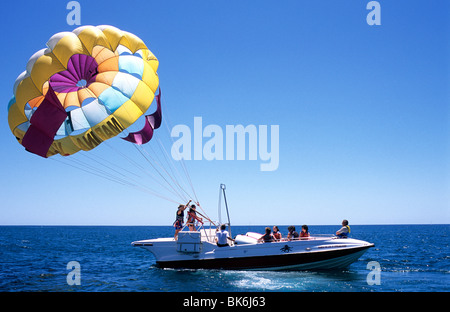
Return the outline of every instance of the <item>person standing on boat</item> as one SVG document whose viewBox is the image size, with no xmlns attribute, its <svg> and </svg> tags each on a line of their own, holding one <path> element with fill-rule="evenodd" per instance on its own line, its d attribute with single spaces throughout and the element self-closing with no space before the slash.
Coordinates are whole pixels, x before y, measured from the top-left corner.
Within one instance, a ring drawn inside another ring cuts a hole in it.
<svg viewBox="0 0 450 312">
<path fill-rule="evenodd" d="M 189 226 L 189 230 L 191 231 L 195 231 L 195 223 L 197 219 L 200 223 L 202 223 L 202 219 L 196 215 L 196 206 L 193 204 L 189 210 L 188 215 L 187 225 Z"/>
<path fill-rule="evenodd" d="M 176 215 L 176 219 L 173 225 L 175 228 L 175 233 L 174 237 L 176 241 L 177 237 L 177 236 L 179 232 L 183 227 L 184 219 L 184 211 L 187 207 L 187 205 L 181 205 L 181 203 L 178 207 L 178 209 Z"/>
<path fill-rule="evenodd" d="M 342 227 L 336 232 L 336 236 L 338 236 L 340 238 L 347 238 L 349 233 L 350 233 L 350 227 L 348 225 L 348 220 L 345 220 L 345 218 L 342 222 Z"/>
<path fill-rule="evenodd" d="M 226 225 L 224 224 L 222 224 L 219 231 L 216 232 L 216 240 L 215 238 L 218 247 L 224 247 L 229 246 L 228 241 L 229 240 L 234 241 L 233 239 L 229 237 L 229 232 L 224 229 L 226 229 Z"/>
<path fill-rule="evenodd" d="M 297 231 L 296 233 L 295 226 L 290 225 L 292 226 L 289 226 L 288 228 L 288 232 L 289 232 L 287 236 L 288 240 L 297 240 L 299 239 L 299 235 Z"/>
<path fill-rule="evenodd" d="M 276 241 L 280 241 L 282 239 L 282 235 L 279 231 L 279 230 L 278 226 L 273 226 L 273 237 L 274 237 Z"/>
</svg>

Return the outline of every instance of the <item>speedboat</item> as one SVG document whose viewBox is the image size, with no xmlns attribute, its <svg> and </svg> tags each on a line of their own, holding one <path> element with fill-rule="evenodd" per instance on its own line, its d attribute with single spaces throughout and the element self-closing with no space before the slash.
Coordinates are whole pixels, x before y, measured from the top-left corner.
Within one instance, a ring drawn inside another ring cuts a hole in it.
<svg viewBox="0 0 450 312">
<path fill-rule="evenodd" d="M 155 257 L 157 266 L 164 268 L 209 269 L 250 270 L 300 270 L 345 268 L 358 259 L 370 248 L 375 244 L 352 238 L 339 238 L 333 235 L 316 235 L 293 240 L 282 240 L 266 243 L 259 242 L 262 234 L 251 232 L 237 235 L 230 245 L 220 248 L 215 241 L 217 224 L 202 214 L 210 223 L 209 228 L 204 226 L 203 222 L 193 231 L 188 231 L 183 228 L 176 237 L 149 239 L 132 242 L 132 246 L 141 247 L 151 252 Z M 225 185 L 221 184 L 227 212 L 229 232 L 231 233 L 231 227 L 225 193 Z M 220 215 L 220 199 L 219 201 L 219 217 Z"/>
<path fill-rule="evenodd" d="M 207 229 L 201 220 L 199 227 L 192 231 L 186 231 L 184 227 L 178 234 L 177 238 L 172 237 L 143 240 L 132 242 L 133 246 L 141 247 L 151 252 L 155 257 L 157 265 L 162 268 L 211 269 L 252 270 L 301 270 L 345 268 L 360 258 L 373 244 L 361 240 L 350 238 L 339 238 L 333 235 L 318 235 L 292 240 L 280 240 L 268 243 L 260 243 L 261 234 L 249 232 L 244 235 L 237 235 L 230 245 L 220 248 L 215 241 L 216 224 L 207 217 L 198 212 L 202 216 L 211 223 Z M 230 216 L 225 193 L 225 185 L 221 183 L 228 219 L 228 229 L 231 234 Z M 219 217 L 220 213 L 221 196 L 219 202 Z"/>
<path fill-rule="evenodd" d="M 351 238 L 338 238 L 332 235 L 320 236 L 312 236 L 307 238 L 295 240 L 284 240 L 267 243 L 260 243 L 258 239 L 263 235 L 250 232 L 243 235 L 237 235 L 234 242 L 230 245 L 225 247 L 218 247 L 214 240 L 214 230 L 204 228 L 199 231 L 182 231 L 178 233 L 178 239 L 170 238 L 162 238 L 137 241 L 133 242 L 133 246 L 141 247 L 151 252 L 155 258 L 158 267 L 165 268 L 210 269 L 253 270 L 300 270 L 345 268 L 358 259 L 374 244 Z"/>
</svg>

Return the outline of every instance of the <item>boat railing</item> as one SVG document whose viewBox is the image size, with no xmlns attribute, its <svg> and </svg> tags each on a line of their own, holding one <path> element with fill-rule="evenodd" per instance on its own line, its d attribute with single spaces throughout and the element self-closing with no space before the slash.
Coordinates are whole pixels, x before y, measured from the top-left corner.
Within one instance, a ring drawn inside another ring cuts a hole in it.
<svg viewBox="0 0 450 312">
<path fill-rule="evenodd" d="M 303 241 L 322 240 L 327 240 L 337 238 L 335 235 L 331 234 L 315 234 L 307 237 L 303 237 L 287 239 L 289 238 L 285 237 L 284 237 L 280 239 L 272 241 L 273 242 L 279 242 L 298 241 Z M 257 241 L 260 243 L 265 243 L 262 241 Z"/>
<path fill-rule="evenodd" d="M 206 241 L 211 243 L 215 243 L 216 232 L 217 230 L 217 225 L 212 222 L 206 222 L 206 224 L 199 222 L 195 227 L 195 231 L 201 233 L 201 240 Z M 301 237 L 293 239 L 288 240 L 288 239 L 284 237 L 280 240 L 274 242 L 296 241 L 319 240 L 327 240 L 337 238 L 334 234 L 310 234 L 310 237 Z M 186 231 L 186 227 L 189 231 L 189 225 L 185 224 L 181 230 L 182 231 Z"/>
<path fill-rule="evenodd" d="M 285 237 L 282 238 L 278 240 L 272 241 L 274 242 L 278 242 L 297 241 L 302 241 L 321 240 L 327 240 L 335 238 L 335 236 L 331 234 L 316 234 L 311 236 L 305 237 L 293 238 L 289 239 Z"/>
<path fill-rule="evenodd" d="M 327 239 L 333 238 L 336 236 L 333 234 L 313 234 L 315 235 L 311 235 L 310 238 L 318 239 L 322 239 L 326 238 Z"/>
<path fill-rule="evenodd" d="M 198 224 L 194 226 L 195 230 L 195 232 L 200 232 L 201 234 L 201 240 L 203 241 L 207 241 L 213 243 L 215 242 L 215 235 L 217 226 L 212 222 L 211 222 L 206 221 L 207 224 L 198 222 Z M 180 232 L 186 231 L 186 227 L 189 232 L 189 224 L 185 224 L 181 230 Z"/>
</svg>

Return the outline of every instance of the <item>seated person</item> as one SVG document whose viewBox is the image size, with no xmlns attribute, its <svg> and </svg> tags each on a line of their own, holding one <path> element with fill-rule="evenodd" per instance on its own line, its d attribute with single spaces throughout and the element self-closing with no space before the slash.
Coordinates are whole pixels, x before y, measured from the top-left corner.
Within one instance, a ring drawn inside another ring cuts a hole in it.
<svg viewBox="0 0 450 312">
<path fill-rule="evenodd" d="M 300 239 L 305 239 L 309 237 L 310 235 L 308 231 L 308 226 L 306 225 L 302 225 L 302 230 L 299 236 L 300 236 Z"/>
<path fill-rule="evenodd" d="M 265 234 L 257 241 L 260 242 L 269 243 L 275 241 L 275 240 L 272 234 L 271 235 L 271 231 L 270 227 L 266 227 L 265 230 Z"/>
<path fill-rule="evenodd" d="M 337 231 L 336 234 L 339 238 L 347 238 L 349 233 L 350 233 L 350 227 L 348 225 L 348 220 L 345 220 L 345 218 L 342 222 L 342 228 Z"/>
<path fill-rule="evenodd" d="M 278 226 L 273 226 L 273 236 L 276 241 L 280 241 L 282 239 L 282 235 L 279 231 L 279 230 Z"/>
<path fill-rule="evenodd" d="M 297 240 L 299 239 L 299 235 L 298 232 L 295 231 L 295 226 L 289 226 L 288 228 L 288 232 L 289 232 L 287 236 L 287 239 L 290 240 Z"/>
<path fill-rule="evenodd" d="M 215 239 L 218 247 L 224 247 L 229 246 L 227 239 L 228 240 L 234 241 L 233 239 L 229 237 L 229 235 L 228 231 L 224 230 L 226 229 L 226 225 L 224 224 L 222 224 L 219 231 L 216 232 L 216 237 Z"/>
</svg>

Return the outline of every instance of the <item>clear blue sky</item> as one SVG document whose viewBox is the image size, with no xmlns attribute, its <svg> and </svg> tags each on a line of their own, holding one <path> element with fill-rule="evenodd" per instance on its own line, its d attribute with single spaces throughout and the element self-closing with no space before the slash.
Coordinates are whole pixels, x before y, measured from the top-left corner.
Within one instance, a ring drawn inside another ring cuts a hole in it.
<svg viewBox="0 0 450 312">
<path fill-rule="evenodd" d="M 280 125 L 279 168 L 271 172 L 259 171 L 260 160 L 220 161 L 194 160 L 186 161 L 199 200 L 212 218 L 217 219 L 219 184 L 225 182 L 233 224 L 265 225 L 339 224 L 344 217 L 352 224 L 431 223 L 450 223 L 449 125 L 450 79 L 450 3 L 446 1 L 381 1 L 381 26 L 368 26 L 366 0 L 336 1 L 192 1 L 81 1 L 81 25 L 110 25 L 137 34 L 160 60 L 159 74 L 163 97 L 163 109 L 170 116 L 171 125 L 184 124 L 192 128 L 195 115 L 201 117 L 204 125 L 215 124 L 223 128 L 227 125 Z M 77 28 L 66 23 L 67 1 L 9 1 L 2 4 L 2 33 L 0 97 L 5 109 L 0 109 L 1 177 L 0 225 L 170 225 L 174 220 L 176 204 L 89 174 L 57 162 L 27 153 L 10 132 L 7 122 L 7 106 L 15 79 L 25 68 L 27 60 L 34 52 L 43 48 L 52 34 Z M 131 153 L 120 139 L 111 142 L 126 153 Z M 109 149 L 99 149 L 96 155 L 108 156 Z M 161 134 L 168 147 L 172 143 Z"/>
</svg>

